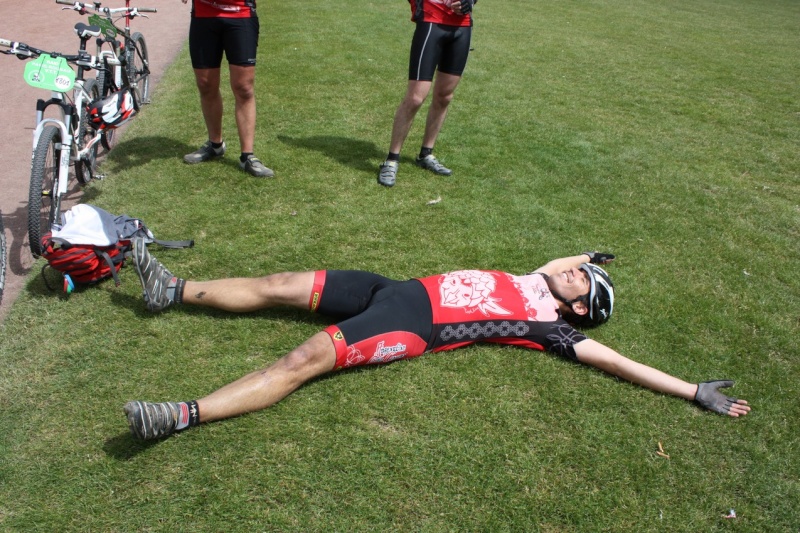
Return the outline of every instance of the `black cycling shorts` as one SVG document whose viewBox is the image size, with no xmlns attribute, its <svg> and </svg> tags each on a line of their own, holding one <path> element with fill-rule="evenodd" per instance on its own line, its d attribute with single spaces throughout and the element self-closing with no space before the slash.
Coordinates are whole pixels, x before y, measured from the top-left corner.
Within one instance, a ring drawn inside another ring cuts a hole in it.
<svg viewBox="0 0 800 533">
<path fill-rule="evenodd" d="M 317 312 L 342 321 L 325 329 L 332 338 L 336 351 L 336 369 L 359 365 L 384 363 L 400 359 L 418 356 L 427 351 L 433 329 L 432 324 L 433 319 L 430 301 L 422 284 L 418 280 L 398 281 L 368 272 L 331 270 L 316 272 L 315 292 L 319 290 Z"/>
<path fill-rule="evenodd" d="M 472 28 L 446 25 L 423 22 L 418 22 L 412 41 L 409 65 L 409 80 L 422 81 L 432 81 L 437 67 L 440 72 L 457 76 L 462 76 L 467 62 L 470 47 Z"/>
<path fill-rule="evenodd" d="M 198 69 L 220 68 L 223 52 L 230 65 L 245 66 L 255 66 L 259 32 L 259 22 L 257 17 L 239 18 L 216 17 L 212 18 L 197 18 L 193 17 L 190 24 L 189 39 L 190 54 L 193 68 Z"/>
</svg>

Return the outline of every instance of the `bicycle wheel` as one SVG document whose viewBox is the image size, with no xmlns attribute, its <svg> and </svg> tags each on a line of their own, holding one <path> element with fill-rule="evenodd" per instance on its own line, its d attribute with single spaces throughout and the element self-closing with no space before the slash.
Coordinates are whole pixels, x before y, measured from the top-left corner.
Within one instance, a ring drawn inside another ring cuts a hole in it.
<svg viewBox="0 0 800 533">
<path fill-rule="evenodd" d="M 61 199 L 57 192 L 59 164 L 61 145 L 61 133 L 59 128 L 55 126 L 48 126 L 43 129 L 34 152 L 31 169 L 28 210 L 28 226 L 29 246 L 34 257 L 39 257 L 42 251 L 41 242 L 41 237 L 50 230 L 52 225 L 59 213 Z"/>
<path fill-rule="evenodd" d="M 89 123 L 89 103 L 100 98 L 100 90 L 95 80 L 85 80 L 83 89 L 84 91 L 84 97 L 82 109 L 78 110 L 77 125 L 76 144 L 78 151 L 82 151 L 95 136 L 95 132 Z M 97 145 L 95 144 L 84 157 L 80 160 L 75 161 L 75 172 L 76 178 L 80 184 L 84 185 L 91 181 L 95 174 L 97 162 Z"/>
<path fill-rule="evenodd" d="M 126 46 L 127 71 L 130 85 L 134 89 L 137 101 L 140 105 L 149 103 L 149 63 L 148 52 L 144 37 L 141 33 L 136 32 L 132 34 Z"/>
<path fill-rule="evenodd" d="M 104 98 L 113 92 L 117 90 L 114 80 L 114 75 L 113 71 L 110 67 L 99 69 L 96 78 L 96 82 L 100 95 Z M 106 151 L 110 151 L 114 144 L 114 130 L 103 130 L 101 133 L 101 144 Z"/>
<path fill-rule="evenodd" d="M 0 302 L 2 302 L 3 291 L 4 289 L 7 255 L 6 239 L 2 219 L 2 213 L 0 213 Z"/>
</svg>

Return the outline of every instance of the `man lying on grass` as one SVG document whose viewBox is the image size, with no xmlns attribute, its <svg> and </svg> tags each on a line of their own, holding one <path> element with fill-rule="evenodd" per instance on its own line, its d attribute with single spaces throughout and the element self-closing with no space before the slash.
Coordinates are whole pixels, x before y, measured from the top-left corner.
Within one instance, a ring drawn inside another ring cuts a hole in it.
<svg viewBox="0 0 800 533">
<path fill-rule="evenodd" d="M 751 411 L 746 401 L 725 396 L 717 389 L 734 385 L 732 381 L 689 383 L 629 359 L 589 338 L 574 328 L 602 325 L 612 314 L 615 290 L 606 272 L 597 265 L 611 262 L 615 256 L 597 251 L 554 260 L 526 275 L 519 276 L 497 271 L 465 270 L 399 282 L 370 272 L 337 270 L 274 274 L 258 278 L 234 278 L 200 282 L 176 278 L 148 252 L 142 239 L 134 240 L 134 264 L 143 286 L 144 301 L 153 313 L 180 304 L 207 306 L 232 312 L 249 312 L 280 305 L 306 309 L 335 318 L 338 322 L 319 332 L 263 370 L 255 371 L 196 401 L 153 403 L 138 401 L 127 402 L 124 408 L 131 431 L 139 439 L 157 439 L 192 426 L 263 409 L 277 403 L 306 382 L 331 371 L 361 365 L 384 363 L 483 342 L 510 344 L 549 352 L 592 366 L 641 386 L 689 400 L 718 413 L 736 417 Z"/>
</svg>

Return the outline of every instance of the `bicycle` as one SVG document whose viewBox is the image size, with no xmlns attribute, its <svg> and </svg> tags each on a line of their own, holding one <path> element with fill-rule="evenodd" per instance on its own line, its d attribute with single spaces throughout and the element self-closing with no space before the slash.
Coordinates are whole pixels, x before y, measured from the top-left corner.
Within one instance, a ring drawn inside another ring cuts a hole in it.
<svg viewBox="0 0 800 533">
<path fill-rule="evenodd" d="M 154 8 L 130 8 L 130 0 L 125 0 L 126 8 L 103 8 L 100 2 L 86 3 L 69 0 L 56 0 L 57 4 L 70 6 L 62 9 L 77 11 L 81 16 L 93 12 L 88 18 L 89 23 L 100 27 L 102 31 L 102 38 L 98 38 L 96 55 L 104 67 L 98 70 L 97 83 L 103 98 L 129 85 L 134 88 L 137 104 L 150 103 L 149 75 L 149 55 L 144 36 L 138 32 L 131 33 L 129 21 L 137 16 L 147 17 L 144 13 L 154 13 L 158 11 Z M 114 138 L 114 130 L 107 130 L 101 138 L 101 143 L 106 150 L 112 149 Z M 124 29 L 117 26 L 114 18 L 118 14 L 117 21 L 125 17 Z M 117 34 L 122 36 L 124 44 L 117 40 Z"/>
<path fill-rule="evenodd" d="M 50 100 L 38 99 L 36 106 L 36 125 L 33 138 L 28 210 L 28 226 L 29 246 L 34 257 L 41 256 L 41 236 L 52 228 L 60 214 L 60 204 L 68 189 L 70 164 L 74 167 L 76 179 L 84 186 L 95 177 L 96 165 L 97 146 L 103 136 L 102 130 L 95 133 L 94 125 L 90 123 L 90 104 L 99 100 L 101 96 L 96 80 L 84 78 L 85 70 L 98 68 L 97 59 L 86 51 L 86 43 L 90 38 L 100 36 L 100 27 L 77 23 L 74 28 L 80 40 L 80 51 L 74 55 L 45 51 L 23 43 L 0 39 L 1 54 L 14 55 L 23 60 L 34 59 L 25 68 L 24 79 L 30 86 L 51 90 Z M 45 118 L 45 110 L 55 106 L 59 112 L 59 118 Z M 71 100 L 68 91 L 74 87 Z M 77 75 L 70 65 L 77 66 Z"/>
<path fill-rule="evenodd" d="M 125 8 L 114 8 L 102 7 L 101 2 L 84 3 L 71 0 L 56 0 L 56 4 L 69 5 L 68 9 L 77 11 L 83 15 L 91 11 L 95 12 L 87 18 L 89 23 L 100 27 L 103 32 L 103 38 L 97 40 L 97 57 L 103 59 L 113 57 L 117 58 L 119 64 L 111 77 L 108 70 L 100 70 L 97 77 L 103 96 L 121 89 L 122 81 L 121 70 L 126 70 L 130 86 L 134 89 L 139 104 L 146 104 L 150 102 L 150 76 L 148 49 L 143 35 L 139 32 L 131 32 L 130 21 L 137 16 L 148 18 L 142 13 L 156 13 L 158 9 L 130 7 L 130 0 L 125 0 Z M 119 27 L 118 21 L 125 18 L 124 27 Z M 117 40 L 117 36 L 122 36 L 123 44 Z"/>
</svg>

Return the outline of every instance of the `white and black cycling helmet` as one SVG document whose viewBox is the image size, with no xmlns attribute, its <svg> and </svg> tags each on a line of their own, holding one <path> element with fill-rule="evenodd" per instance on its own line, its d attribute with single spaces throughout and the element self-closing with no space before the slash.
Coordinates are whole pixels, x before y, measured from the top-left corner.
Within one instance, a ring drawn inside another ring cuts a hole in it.
<svg viewBox="0 0 800 533">
<path fill-rule="evenodd" d="M 89 105 L 89 122 L 96 129 L 115 129 L 128 121 L 136 114 L 138 107 L 135 102 L 135 98 L 131 89 L 126 89 L 114 93 L 104 98 L 93 101 Z"/>
<path fill-rule="evenodd" d="M 614 291 L 613 284 L 605 270 L 596 265 L 588 263 L 584 263 L 579 268 L 587 273 L 590 283 L 590 289 L 586 303 L 589 311 L 584 320 L 589 326 L 598 326 L 606 322 L 610 317 L 613 311 L 614 297 Z"/>
</svg>

